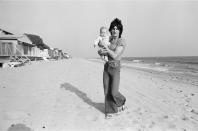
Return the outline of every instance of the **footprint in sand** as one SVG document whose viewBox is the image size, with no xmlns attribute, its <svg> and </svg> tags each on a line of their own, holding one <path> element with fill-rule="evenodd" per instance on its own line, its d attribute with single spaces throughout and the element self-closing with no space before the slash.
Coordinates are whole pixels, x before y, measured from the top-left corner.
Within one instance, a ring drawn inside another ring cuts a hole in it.
<svg viewBox="0 0 198 131">
<path fill-rule="evenodd" d="M 190 120 L 189 119 L 187 116 L 183 115 L 181 119 L 184 121 Z"/>
<path fill-rule="evenodd" d="M 147 127 L 152 128 L 154 127 L 156 123 L 152 121 L 149 125 L 149 126 Z"/>
<path fill-rule="evenodd" d="M 176 90 L 177 93 L 182 93 L 184 91 L 180 90 Z"/>
<path fill-rule="evenodd" d="M 189 97 L 184 100 L 189 103 L 191 101 L 191 97 L 190 99 Z"/>
<path fill-rule="evenodd" d="M 197 111 L 193 109 L 192 108 L 191 112 L 197 115 L 198 115 L 198 111 Z"/>
<path fill-rule="evenodd" d="M 0 88 L 7 88 L 4 86 L 0 86 Z"/>
<path fill-rule="evenodd" d="M 189 95 L 193 96 L 196 94 L 192 93 Z"/>
<path fill-rule="evenodd" d="M 170 116 L 166 115 L 162 117 L 165 119 L 168 119 L 169 117 Z"/>
</svg>

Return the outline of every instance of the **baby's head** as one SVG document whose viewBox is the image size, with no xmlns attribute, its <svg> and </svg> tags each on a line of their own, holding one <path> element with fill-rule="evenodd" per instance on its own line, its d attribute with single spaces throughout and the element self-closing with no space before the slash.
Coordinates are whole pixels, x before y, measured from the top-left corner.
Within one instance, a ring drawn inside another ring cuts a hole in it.
<svg viewBox="0 0 198 131">
<path fill-rule="evenodd" d="M 101 37 L 105 37 L 109 35 L 109 32 L 107 27 L 102 26 L 100 29 L 100 35 Z"/>
</svg>

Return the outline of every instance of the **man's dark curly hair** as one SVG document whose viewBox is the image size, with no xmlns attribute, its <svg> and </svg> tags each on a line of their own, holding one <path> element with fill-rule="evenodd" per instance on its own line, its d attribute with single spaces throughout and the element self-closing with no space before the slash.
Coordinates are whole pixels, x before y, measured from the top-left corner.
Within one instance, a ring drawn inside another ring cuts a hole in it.
<svg viewBox="0 0 198 131">
<path fill-rule="evenodd" d="M 123 31 L 123 26 L 121 20 L 117 18 L 116 18 L 111 22 L 109 30 L 111 34 L 111 30 L 116 26 L 118 28 L 119 32 L 119 37 L 120 39 Z"/>
</svg>

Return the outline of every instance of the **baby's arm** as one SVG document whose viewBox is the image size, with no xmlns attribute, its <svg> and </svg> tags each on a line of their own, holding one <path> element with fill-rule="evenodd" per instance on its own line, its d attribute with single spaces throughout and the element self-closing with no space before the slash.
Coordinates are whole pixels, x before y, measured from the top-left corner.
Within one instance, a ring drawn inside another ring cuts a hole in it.
<svg viewBox="0 0 198 131">
<path fill-rule="evenodd" d="M 106 41 L 104 40 L 99 40 L 98 46 L 103 49 L 105 49 L 106 45 Z"/>
<path fill-rule="evenodd" d="M 100 42 L 100 37 L 98 37 L 94 42 L 94 49 L 97 45 L 98 47 Z"/>
</svg>

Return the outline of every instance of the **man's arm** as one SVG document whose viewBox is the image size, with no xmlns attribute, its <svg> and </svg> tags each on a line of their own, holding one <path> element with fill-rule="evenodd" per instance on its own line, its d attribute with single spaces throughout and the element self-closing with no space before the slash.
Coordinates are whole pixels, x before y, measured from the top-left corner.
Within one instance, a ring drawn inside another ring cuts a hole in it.
<svg viewBox="0 0 198 131">
<path fill-rule="evenodd" d="M 112 58 L 116 60 L 116 59 L 120 59 L 118 58 L 123 54 L 124 48 L 124 46 L 117 46 L 115 51 L 110 50 L 107 46 L 106 50 L 107 54 Z"/>
<path fill-rule="evenodd" d="M 113 51 L 110 49 L 109 48 L 107 45 L 104 45 L 104 48 L 106 49 L 104 49 L 108 55 L 112 58 L 116 60 L 116 59 L 120 59 L 119 58 L 123 53 L 125 49 L 125 45 L 126 45 L 124 40 L 123 39 L 119 39 L 118 44 L 117 42 L 117 46 L 115 50 L 116 51 Z"/>
</svg>

